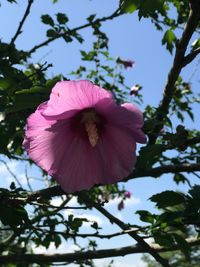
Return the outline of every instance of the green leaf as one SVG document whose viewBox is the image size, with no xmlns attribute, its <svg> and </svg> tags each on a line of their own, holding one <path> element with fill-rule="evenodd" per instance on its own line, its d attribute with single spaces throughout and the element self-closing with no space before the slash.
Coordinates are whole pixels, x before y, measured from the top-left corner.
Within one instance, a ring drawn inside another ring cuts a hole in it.
<svg viewBox="0 0 200 267">
<path fill-rule="evenodd" d="M 187 179 L 186 178 L 183 174 L 179 173 L 176 173 L 173 178 L 176 183 L 177 184 L 181 183 L 179 182 L 185 183 Z"/>
<path fill-rule="evenodd" d="M 58 35 L 56 31 L 53 29 L 49 29 L 49 31 L 48 29 L 46 33 L 47 37 L 56 37 Z"/>
<path fill-rule="evenodd" d="M 173 235 L 176 242 L 180 249 L 184 254 L 186 258 L 190 258 L 190 254 L 191 248 L 190 246 L 187 242 L 182 236 L 175 233 Z"/>
<path fill-rule="evenodd" d="M 0 88 L 4 89 L 8 89 L 12 84 L 12 80 L 10 80 L 7 78 L 0 78 Z"/>
<path fill-rule="evenodd" d="M 164 0 L 153 0 L 155 1 L 149 0 L 141 0 L 138 14 L 140 20 L 143 17 L 148 17 L 151 16 L 152 18 L 155 13 L 159 13 L 164 14 L 165 10 L 164 4 Z"/>
<path fill-rule="evenodd" d="M 150 211 L 143 210 L 139 210 L 135 212 L 137 213 L 135 214 L 139 214 L 141 222 L 142 221 L 147 222 L 153 224 L 154 222 L 154 215 L 149 212 Z"/>
<path fill-rule="evenodd" d="M 174 243 L 173 236 L 171 234 L 163 233 L 159 233 L 157 232 L 154 234 L 153 235 L 155 242 L 161 246 L 166 247 L 171 247 Z"/>
<path fill-rule="evenodd" d="M 102 229 L 99 227 L 97 222 L 93 222 L 95 223 L 91 224 L 91 227 L 95 229 L 95 230 Z"/>
<path fill-rule="evenodd" d="M 67 16 L 63 13 L 57 13 L 56 17 L 57 15 L 57 21 L 61 24 L 66 24 L 68 21 L 69 20 Z"/>
<path fill-rule="evenodd" d="M 41 243 L 42 243 L 43 246 L 45 246 L 45 248 L 49 248 L 50 245 L 52 241 L 52 235 L 48 234 L 44 237 L 44 238 Z"/>
<path fill-rule="evenodd" d="M 67 34 L 63 36 L 63 38 L 67 43 L 72 42 L 73 39 L 72 38 L 70 35 Z"/>
<path fill-rule="evenodd" d="M 16 188 L 16 186 L 14 182 L 11 182 L 10 187 L 11 190 L 15 190 Z"/>
<path fill-rule="evenodd" d="M 184 212 L 179 210 L 177 211 L 171 211 L 167 210 L 169 211 L 164 212 L 159 215 L 157 215 L 156 220 L 156 224 L 155 222 L 154 226 L 159 226 L 157 225 L 161 226 L 168 227 L 172 224 L 179 223 L 183 222 L 182 221 L 182 219 L 184 215 Z"/>
<path fill-rule="evenodd" d="M 34 108 L 38 106 L 43 100 L 43 99 L 40 94 L 17 94 L 16 96 L 15 94 L 15 99 L 13 104 L 7 107 L 5 111 L 7 113 L 14 112 L 22 110 Z"/>
<path fill-rule="evenodd" d="M 14 228 L 19 225 L 24 223 L 28 222 L 28 215 L 26 211 L 23 207 L 20 206 L 16 208 L 14 207 L 3 205 L 1 206 L 0 207 L 0 218 L 1 222 L 5 225 L 8 225 L 13 228 L 14 226 Z"/>
<path fill-rule="evenodd" d="M 125 13 L 133 13 L 139 6 L 140 0 L 122 0 L 121 3 L 121 10 Z"/>
<path fill-rule="evenodd" d="M 150 199 L 152 202 L 155 202 L 157 207 L 160 208 L 164 208 L 173 206 L 181 204 L 185 202 L 185 196 L 182 194 L 177 192 L 171 191 L 164 191 L 164 192 L 157 194 L 153 195 Z"/>
<path fill-rule="evenodd" d="M 155 164 L 165 148 L 162 144 L 153 144 L 155 145 L 150 145 L 142 148 L 139 153 L 140 153 L 140 155 L 136 163 L 138 168 L 144 168 L 144 165 L 147 168 L 153 166 Z"/>
<path fill-rule="evenodd" d="M 61 239 L 60 236 L 56 235 L 54 235 L 54 239 L 55 247 L 58 248 L 59 247 L 61 243 Z"/>
<path fill-rule="evenodd" d="M 200 185 L 194 185 L 193 188 L 192 188 L 188 191 L 191 196 L 194 197 L 192 198 L 200 201 Z"/>
<path fill-rule="evenodd" d="M 93 22 L 96 15 L 97 14 L 93 14 L 88 17 L 87 18 L 87 19 L 90 23 Z"/>
<path fill-rule="evenodd" d="M 19 91 L 16 91 L 15 93 L 16 95 L 25 94 L 41 93 L 46 93 L 47 89 L 46 91 L 46 87 L 36 86 L 33 87 L 29 89 L 23 89 Z"/>
<path fill-rule="evenodd" d="M 176 41 L 176 37 L 174 33 L 171 29 L 170 29 L 166 31 L 164 35 L 162 40 L 162 44 L 164 45 L 166 44 L 167 51 L 168 49 L 170 53 L 172 53 L 174 46 L 174 45 Z"/>
<path fill-rule="evenodd" d="M 49 25 L 53 27 L 54 26 L 54 22 L 52 18 L 50 18 L 52 17 L 47 14 L 43 15 L 41 17 L 42 22 L 45 24 Z"/>
</svg>

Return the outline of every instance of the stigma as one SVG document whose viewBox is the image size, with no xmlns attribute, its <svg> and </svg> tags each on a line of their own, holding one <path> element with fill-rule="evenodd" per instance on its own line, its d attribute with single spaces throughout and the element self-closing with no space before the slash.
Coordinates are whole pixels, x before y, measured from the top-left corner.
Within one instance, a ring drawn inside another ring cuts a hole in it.
<svg viewBox="0 0 200 267">
<path fill-rule="evenodd" d="M 88 122 L 86 123 L 85 124 L 85 130 L 86 130 L 89 142 L 93 148 L 94 147 L 98 144 L 97 143 L 99 138 L 97 127 L 95 123 L 93 122 Z"/>
<path fill-rule="evenodd" d="M 97 125 L 99 124 L 100 120 L 100 119 L 97 113 L 92 109 L 87 109 L 89 110 L 85 110 L 82 114 L 82 118 L 81 121 L 84 125 L 85 131 L 86 131 L 88 140 L 91 146 L 94 147 L 97 145 L 99 137 L 98 129 Z"/>
</svg>

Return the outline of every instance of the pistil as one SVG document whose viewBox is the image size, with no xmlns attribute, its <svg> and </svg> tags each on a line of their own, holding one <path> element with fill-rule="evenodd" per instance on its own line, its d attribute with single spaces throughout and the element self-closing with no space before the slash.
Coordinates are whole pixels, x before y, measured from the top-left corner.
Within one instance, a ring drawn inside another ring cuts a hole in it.
<svg viewBox="0 0 200 267">
<path fill-rule="evenodd" d="M 88 139 L 92 147 L 95 147 L 97 143 L 99 138 L 98 133 L 97 127 L 95 123 L 93 122 L 89 122 L 85 123 L 85 129 L 87 133 L 88 137 Z"/>
</svg>

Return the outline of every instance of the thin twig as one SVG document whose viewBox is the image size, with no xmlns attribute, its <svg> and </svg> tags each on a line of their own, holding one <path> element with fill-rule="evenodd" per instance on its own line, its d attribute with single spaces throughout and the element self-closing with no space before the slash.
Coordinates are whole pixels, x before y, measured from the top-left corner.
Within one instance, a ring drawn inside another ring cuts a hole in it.
<svg viewBox="0 0 200 267">
<path fill-rule="evenodd" d="M 30 181 L 30 177 L 28 175 L 27 166 L 25 169 L 25 176 L 27 181 L 27 185 L 28 185 L 30 191 L 33 192 L 32 185 L 31 187 Z"/>
<path fill-rule="evenodd" d="M 193 176 L 194 175 L 198 178 L 200 179 L 200 175 L 196 174 L 198 173 L 193 172 Z"/>
<path fill-rule="evenodd" d="M 58 208 L 61 206 L 56 206 L 48 204 L 42 203 L 33 202 L 29 202 L 29 204 L 31 204 L 44 208 L 51 208 L 53 209 Z M 61 209 L 65 210 L 64 209 L 68 210 L 67 209 L 71 210 L 74 209 L 78 210 L 87 209 L 87 207 L 85 206 L 66 206 Z"/>
<path fill-rule="evenodd" d="M 200 53 L 200 47 L 199 47 L 193 51 L 186 56 L 185 55 L 184 60 L 182 66 L 183 67 L 184 67 L 188 64 L 193 61 L 196 56 Z"/>
<path fill-rule="evenodd" d="M 17 176 L 16 176 L 8 165 L 7 162 L 1 159 L 0 162 L 2 162 L 6 168 L 7 170 L 11 175 L 14 179 L 20 188 L 21 186 L 22 188 L 22 185 L 19 180 Z"/>
<path fill-rule="evenodd" d="M 34 53 L 37 50 L 42 47 L 47 45 L 53 41 L 55 41 L 55 40 L 71 34 L 71 32 L 75 32 L 91 26 L 97 23 L 103 22 L 109 20 L 110 20 L 118 16 L 122 15 L 122 12 L 121 14 L 120 9 L 117 9 L 115 12 L 108 16 L 100 18 L 97 19 L 92 22 L 87 23 L 81 26 L 76 27 L 72 29 L 68 29 L 65 33 L 62 33 L 58 34 L 54 37 L 49 38 L 45 41 L 35 46 L 27 52 L 30 54 Z"/>
<path fill-rule="evenodd" d="M 79 233 L 73 233 L 62 231 L 53 231 L 45 229 L 43 229 L 38 226 L 37 227 L 33 227 L 33 230 L 43 232 L 41 233 L 46 233 L 54 235 L 54 234 L 61 235 L 64 237 L 71 237 L 75 238 L 77 237 L 86 238 L 93 237 L 103 239 L 110 239 L 114 237 L 116 237 L 127 234 L 134 232 L 137 232 L 141 230 L 139 229 L 132 229 L 118 232 L 110 234 L 99 234 L 98 232 L 94 233 L 87 233 L 83 234 Z M 0 231 L 5 231 L 5 229 L 1 230 L 0 228 Z M 41 227 L 45 227 L 47 226 L 43 225 Z M 149 238 L 149 235 L 148 237 L 145 238 Z"/>
<path fill-rule="evenodd" d="M 199 58 L 195 66 L 193 71 L 190 76 L 188 80 L 188 82 L 189 84 L 192 80 L 197 71 L 200 64 L 200 60 Z"/>
<path fill-rule="evenodd" d="M 14 36 L 11 40 L 10 45 L 14 44 L 14 43 L 19 35 L 23 32 L 21 31 L 22 27 L 30 12 L 31 7 L 34 1 L 35 0 L 28 0 L 28 4 L 23 17 L 19 24 L 18 28 Z"/>
</svg>

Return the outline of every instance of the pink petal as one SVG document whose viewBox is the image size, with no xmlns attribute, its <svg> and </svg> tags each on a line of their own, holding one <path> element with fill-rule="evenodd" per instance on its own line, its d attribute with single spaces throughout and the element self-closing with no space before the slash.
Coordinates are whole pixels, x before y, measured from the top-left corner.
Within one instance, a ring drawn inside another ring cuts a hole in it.
<svg viewBox="0 0 200 267">
<path fill-rule="evenodd" d="M 34 113 L 33 113 L 28 117 L 27 122 L 26 137 L 30 136 L 31 138 L 33 135 L 37 135 L 37 131 L 41 132 L 40 131 L 45 129 L 55 123 L 55 120 L 49 121 L 48 121 L 40 114 L 43 113 L 47 106 L 47 102 L 43 102 L 45 103 L 40 104 Z"/>
<path fill-rule="evenodd" d="M 45 119 L 39 112 L 45 108 L 45 103 L 33 114 L 29 118 L 29 128 L 25 137 L 25 141 L 27 152 L 32 160 L 39 166 L 45 170 L 57 180 L 65 192 L 69 193 L 90 188 L 96 184 L 109 184 L 114 183 L 124 178 L 133 170 L 135 162 L 135 142 L 133 137 L 128 132 L 110 125 L 106 125 L 103 133 L 95 147 L 92 147 L 87 139 L 82 138 L 82 136 L 74 133 L 71 128 L 70 120 L 62 120 L 58 122 L 53 122 Z"/>
<path fill-rule="evenodd" d="M 46 119 L 41 115 L 41 111 L 45 108 L 45 104 L 39 106 L 39 109 L 28 118 L 28 127 L 23 145 L 26 149 L 29 156 L 38 166 L 45 170 L 57 180 L 65 192 L 73 192 L 78 191 L 92 187 L 94 184 L 98 184 L 102 176 L 100 160 L 96 149 L 93 148 L 87 140 L 83 139 L 81 135 L 75 134 L 71 127 L 70 120 L 51 121 Z"/>
<path fill-rule="evenodd" d="M 138 127 L 142 127 L 144 123 L 143 116 L 143 114 L 137 106 L 133 104 L 129 103 L 125 103 L 120 106 L 123 107 L 128 111 L 129 111 L 130 116 L 132 116 L 132 120 L 134 115 L 134 122 Z"/>
<path fill-rule="evenodd" d="M 121 180 L 129 175 L 133 171 L 136 160 L 136 156 L 135 152 L 136 148 L 136 144 L 134 139 L 129 132 L 125 130 L 109 124 L 107 124 L 105 128 L 104 132 L 98 144 L 98 148 L 100 156 L 102 167 L 104 171 L 104 175 L 99 182 L 102 184 L 110 184 Z"/>
<path fill-rule="evenodd" d="M 65 192 L 69 193 L 91 188 L 94 185 L 100 183 L 103 174 L 101 170 L 102 166 L 99 161 L 100 161 L 98 154 L 96 149 L 92 147 L 88 142 L 77 136 L 73 138 L 68 147 L 67 150 L 63 147 L 62 153 L 62 157 L 57 158 L 53 165 L 53 169 L 50 174 L 56 179 L 61 186 Z"/>
<path fill-rule="evenodd" d="M 56 123 L 56 127 L 53 125 L 46 129 L 30 130 L 31 131 L 25 138 L 24 145 L 30 158 L 39 166 L 48 172 L 50 171 L 57 157 L 59 156 L 61 147 L 59 145 L 58 140 L 65 140 L 66 138 L 66 132 L 68 132 L 68 127 L 69 127 L 67 123 L 63 121 Z M 67 146 L 67 142 L 65 142 L 66 147 Z"/>
<path fill-rule="evenodd" d="M 46 118 L 49 117 L 52 119 L 60 119 L 67 118 L 66 116 L 67 112 L 75 112 L 72 115 L 81 110 L 87 108 L 92 107 L 99 101 L 104 98 L 112 98 L 112 95 L 107 91 L 97 86 L 90 82 L 85 80 L 79 81 L 63 81 L 56 84 L 52 90 L 49 101 L 47 103 L 47 107 L 43 113 Z"/>
<path fill-rule="evenodd" d="M 133 170 L 136 158 L 135 153 L 135 141 L 128 133 L 108 125 L 107 124 L 104 135 L 100 139 L 96 147 L 92 147 L 88 140 L 84 139 L 77 135 L 73 137 L 73 132 L 70 136 L 70 140 L 67 140 L 67 146 L 59 139 L 56 141 L 59 152 L 56 156 L 53 164 L 49 173 L 51 175 L 57 180 L 65 192 L 74 192 L 90 188 L 96 184 L 112 184 L 124 178 Z"/>
<path fill-rule="evenodd" d="M 95 107 L 96 111 L 100 113 L 101 115 L 105 117 L 108 122 L 120 128 L 122 128 L 129 129 L 132 135 L 136 142 L 142 143 L 146 143 L 146 137 L 141 129 L 143 125 L 143 115 L 142 113 L 135 105 L 126 103 L 121 106 L 119 106 L 108 99 L 103 99 L 97 103 Z"/>
</svg>

